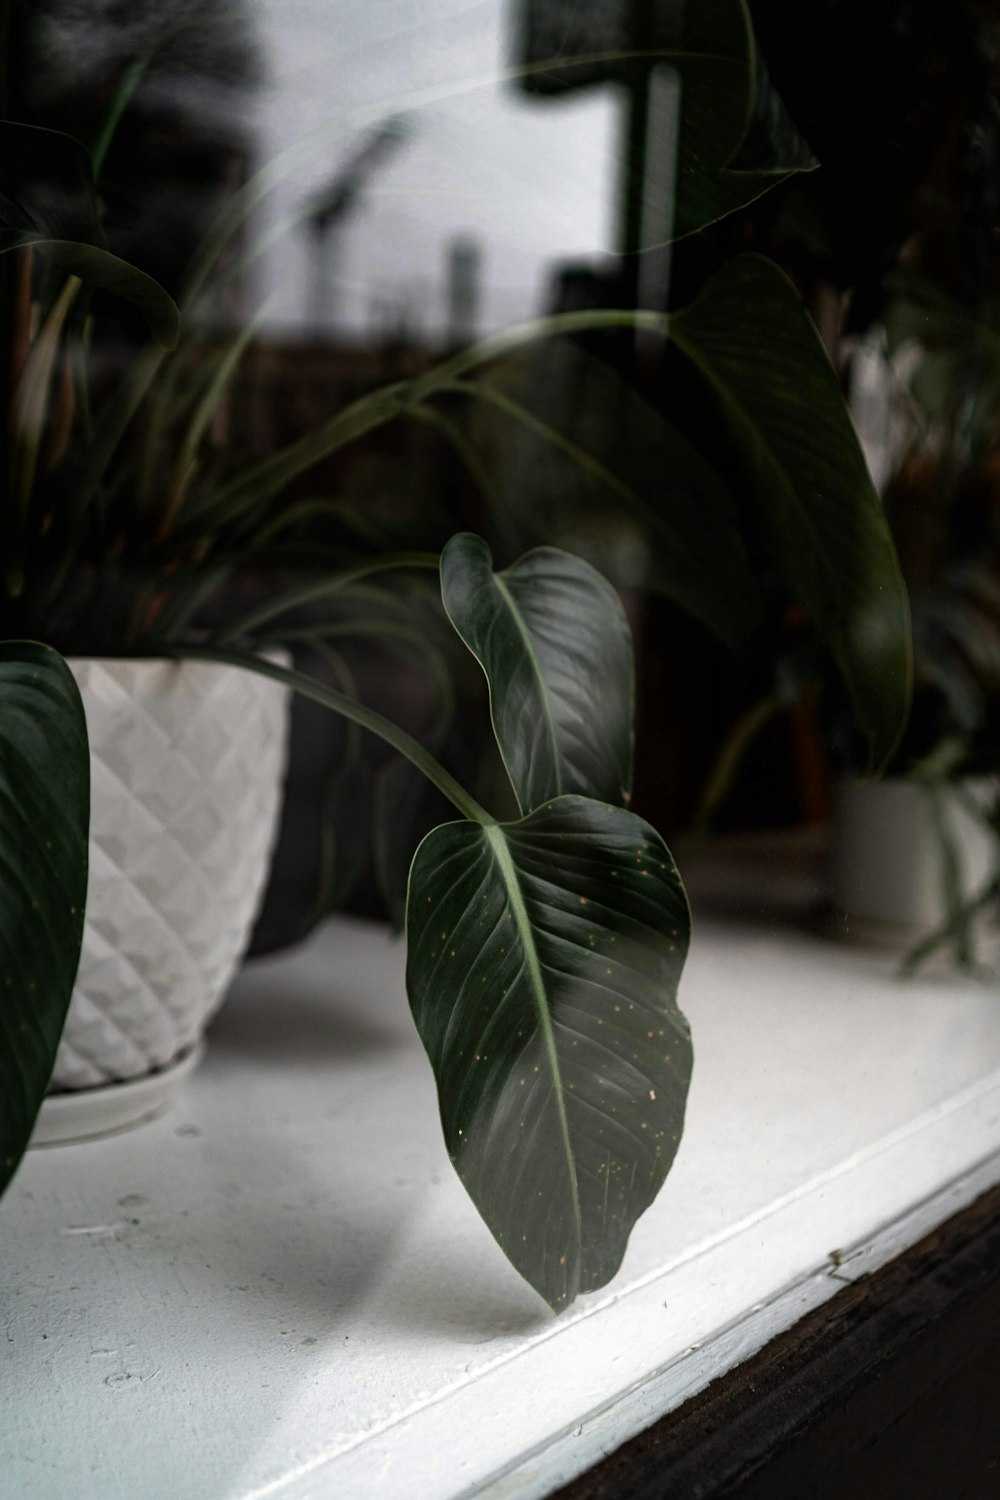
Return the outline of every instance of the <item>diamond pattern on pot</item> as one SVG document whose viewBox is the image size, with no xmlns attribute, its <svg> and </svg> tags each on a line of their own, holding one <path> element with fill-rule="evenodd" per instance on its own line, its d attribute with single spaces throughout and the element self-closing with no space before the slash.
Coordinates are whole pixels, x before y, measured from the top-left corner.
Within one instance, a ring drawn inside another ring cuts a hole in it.
<svg viewBox="0 0 1000 1500">
<path fill-rule="evenodd" d="M 263 891 L 278 820 L 287 735 L 287 692 L 280 684 L 248 672 L 213 663 L 142 660 L 71 660 L 84 703 L 91 744 L 92 784 L 90 870 L 84 944 L 77 981 L 52 1080 L 52 1091 L 86 1088 L 137 1077 L 170 1063 L 193 1044 L 222 999 L 243 954 Z"/>
</svg>

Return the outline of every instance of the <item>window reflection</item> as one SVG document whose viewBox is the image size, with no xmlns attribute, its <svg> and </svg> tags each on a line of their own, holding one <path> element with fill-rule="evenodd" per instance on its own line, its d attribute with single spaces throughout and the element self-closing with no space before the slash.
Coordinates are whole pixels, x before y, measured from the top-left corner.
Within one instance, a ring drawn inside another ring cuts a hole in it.
<svg viewBox="0 0 1000 1500">
<path fill-rule="evenodd" d="M 509 77 L 517 65 L 516 11 L 504 0 L 416 5 L 350 3 L 333 6 L 294 0 L 289 5 L 261 7 L 257 26 L 269 68 L 260 96 L 255 134 L 258 158 L 269 161 L 311 137 L 317 142 L 314 158 L 280 184 L 261 215 L 260 228 L 303 213 L 315 229 L 293 235 L 269 255 L 258 279 L 261 298 L 276 297 L 267 319 L 273 327 L 351 341 L 392 337 L 439 345 L 458 333 L 485 333 L 538 314 L 547 298 L 555 265 L 611 251 L 617 102 L 607 88 L 553 102 L 529 95 Z M 461 330 L 451 328 L 456 298 L 464 305 Z"/>
<path fill-rule="evenodd" d="M 336 567 L 402 547 L 433 551 L 465 527 L 488 535 L 500 564 L 541 542 L 570 547 L 598 564 L 626 594 L 642 651 L 639 795 L 668 833 L 705 813 L 732 823 L 824 821 L 837 766 L 858 764 L 857 686 L 843 662 L 877 633 L 851 589 L 874 576 L 870 534 L 845 522 L 847 568 L 829 584 L 839 515 L 856 519 L 844 455 L 854 441 L 840 391 L 847 392 L 917 605 L 918 713 L 898 760 L 967 734 L 991 764 L 997 716 L 995 605 L 981 575 L 994 573 L 997 29 L 981 6 L 961 3 L 948 18 L 926 0 L 847 8 L 871 43 L 858 48 L 828 5 L 809 18 L 770 0 L 621 0 L 134 0 L 130 5 L 48 0 L 11 7 L 7 115 L 81 140 L 98 168 L 96 196 L 66 153 L 9 133 L 2 208 L 6 233 L 97 243 L 156 280 L 182 305 L 181 341 L 169 355 L 155 343 L 157 308 L 105 278 L 61 304 L 66 266 L 26 239 L 4 262 L 14 376 L 42 326 L 60 350 L 36 446 L 29 421 L 27 537 L 7 536 L 8 631 L 45 634 L 68 648 L 131 649 L 166 621 L 185 632 L 220 631 L 277 588 L 310 587 Z M 346 637 L 314 667 L 405 707 L 417 731 L 434 717 L 428 685 L 385 644 L 396 633 L 438 647 L 432 591 L 407 584 L 322 604 L 323 622 Z M 582 315 L 573 331 L 504 347 L 419 400 L 320 440 L 369 396 L 424 377 L 450 355 L 523 324 L 565 312 Z M 820 458 L 833 428 L 794 406 L 821 355 L 838 435 L 827 469 L 798 471 L 780 515 L 782 445 L 813 431 Z M 459 699 L 448 754 L 470 757 L 485 710 L 475 669 L 445 660 Z M 688 311 L 720 284 L 725 310 L 711 328 Z M 56 523 L 83 495 L 91 505 L 68 547 Z M 713 350 L 706 367 L 674 336 L 685 320 Z M 281 620 L 301 638 L 319 617 L 311 605 Z M 748 250 L 767 266 L 726 281 Z M 370 640 L 345 639 L 358 619 L 373 625 Z M 719 383 L 724 355 L 739 399 Z"/>
</svg>

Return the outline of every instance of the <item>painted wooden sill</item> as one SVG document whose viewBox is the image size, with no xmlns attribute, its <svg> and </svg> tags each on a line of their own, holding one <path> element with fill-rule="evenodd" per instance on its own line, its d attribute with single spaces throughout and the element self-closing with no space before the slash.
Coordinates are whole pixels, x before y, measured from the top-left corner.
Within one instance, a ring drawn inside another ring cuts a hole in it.
<svg viewBox="0 0 1000 1500">
<path fill-rule="evenodd" d="M 696 1067 L 685 1143 L 664 1193 L 636 1230 L 620 1276 L 556 1321 L 505 1263 L 452 1174 L 440 1141 L 431 1075 L 407 1016 L 401 948 L 376 927 L 338 918 L 295 955 L 252 964 L 213 1029 L 207 1060 L 175 1112 L 126 1135 L 30 1153 L 0 1214 L 4 1320 L 0 1470 L 4 1492 L 24 1500 L 354 1500 L 453 1500 L 470 1495 L 540 1497 L 582 1471 L 831 1295 L 840 1284 L 894 1255 L 1000 1178 L 1000 998 L 994 990 L 940 976 L 902 985 L 885 959 L 777 929 L 699 922 L 682 998 L 696 1034 Z"/>
</svg>

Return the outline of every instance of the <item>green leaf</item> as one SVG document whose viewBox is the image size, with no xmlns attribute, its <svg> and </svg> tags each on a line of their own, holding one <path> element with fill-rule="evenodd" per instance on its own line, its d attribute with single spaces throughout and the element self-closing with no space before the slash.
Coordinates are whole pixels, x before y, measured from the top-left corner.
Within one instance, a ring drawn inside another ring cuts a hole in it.
<svg viewBox="0 0 1000 1500">
<path fill-rule="evenodd" d="M 434 1068 L 448 1153 L 480 1213 L 514 1266 L 557 1311 L 610 1280 L 620 1265 L 633 1224 L 658 1194 L 680 1141 L 692 1062 L 689 1028 L 675 1000 L 689 938 L 689 912 L 679 876 L 664 844 L 649 825 L 625 809 L 566 795 L 511 824 L 450 823 L 433 830 L 417 850 L 409 880 L 407 984 L 415 1022 Z"/>
<path fill-rule="evenodd" d="M 667 0 L 663 7 L 667 24 L 682 27 L 682 55 L 677 62 L 681 83 L 681 106 L 673 232 L 674 240 L 696 232 L 750 203 L 794 173 L 813 170 L 818 165 L 792 123 L 770 81 L 757 52 L 748 10 L 743 0 L 700 0 L 696 5 L 683 0 Z"/>
<path fill-rule="evenodd" d="M 817 164 L 773 88 L 755 45 L 749 12 L 743 0 L 652 0 L 643 7 L 597 5 L 565 19 L 560 54 L 549 59 L 538 56 L 537 42 L 528 67 L 511 75 L 528 91 L 546 94 L 613 79 L 629 88 L 653 69 L 675 70 L 679 82 L 678 131 L 671 119 L 659 139 L 650 140 L 648 148 L 662 162 L 676 161 L 673 239 L 698 231 L 757 198 L 795 172 L 813 170 Z M 665 223 L 661 234 L 645 235 L 654 242 L 667 236 L 671 226 Z M 549 0 L 537 0 L 538 11 L 544 11 Z M 542 33 L 551 36 L 551 22 Z"/>
<path fill-rule="evenodd" d="M 4 232 L 58 240 L 76 240 L 98 245 L 104 244 L 90 155 L 80 141 L 65 133 L 13 121 L 0 121 L 0 227 Z"/>
<path fill-rule="evenodd" d="M 0 231 L 0 255 L 30 246 L 69 275 L 73 275 L 92 288 L 110 293 L 134 305 L 144 317 L 154 338 L 168 348 L 176 347 L 180 329 L 180 312 L 174 301 L 158 282 L 134 266 L 98 246 L 77 241 L 57 240 L 34 234 Z"/>
<path fill-rule="evenodd" d="M 831 654 L 847 689 L 857 726 L 867 739 L 872 768 L 883 768 L 898 743 L 909 714 L 912 679 L 912 658 L 909 603 L 893 543 L 834 371 L 805 308 L 789 280 L 769 260 L 750 254 L 737 257 L 710 281 L 699 299 L 673 316 L 669 335 L 701 377 L 704 395 L 717 413 L 719 438 L 735 452 L 757 522 L 786 586 L 806 611 Z"/>
<path fill-rule="evenodd" d="M 808 145 L 801 135 L 772 83 L 762 54 L 754 44 L 753 52 L 754 74 L 753 101 L 748 128 L 737 155 L 729 164 L 732 172 L 760 171 L 785 173 L 814 170 L 818 164 Z"/>
<path fill-rule="evenodd" d="M 628 800 L 631 788 L 633 671 L 630 629 L 619 597 L 606 579 L 585 561 L 550 547 L 535 549 L 502 573 L 493 573 L 491 551 L 482 539 L 465 532 L 451 539 L 441 557 L 442 599 L 454 627 L 481 664 L 488 679 L 494 732 L 522 811 L 529 811 L 563 793 L 577 793 L 618 804 Z"/>
<path fill-rule="evenodd" d="M 82 939 L 87 886 L 90 764 L 84 712 L 73 677 L 56 651 L 30 641 L 0 644 L 0 994 L 0 1192 L 9 1182 L 25 1149 L 50 1077 L 76 974 Z"/>
<path fill-rule="evenodd" d="M 509 362 L 497 381 L 462 381 L 453 388 L 478 401 L 486 415 L 498 414 L 503 425 L 490 438 L 497 505 L 514 521 L 519 536 L 555 542 L 575 552 L 590 551 L 621 584 L 662 593 L 696 617 L 730 647 L 740 649 L 760 623 L 761 593 L 739 529 L 739 510 L 720 474 L 689 440 L 603 360 L 568 339 L 553 339 Z M 638 531 L 642 545 L 615 549 L 614 531 Z"/>
<path fill-rule="evenodd" d="M 682 13 L 685 49 L 692 55 L 681 65 L 681 116 L 673 239 L 681 239 L 751 203 L 795 172 L 812 171 L 819 165 L 778 97 L 759 56 L 745 0 L 704 0 L 698 5 L 688 5 L 687 0 L 670 0 L 667 9 Z"/>
<path fill-rule="evenodd" d="M 49 394 L 64 325 L 80 286 L 77 278 L 68 278 L 59 296 L 30 347 L 11 405 L 10 430 L 12 441 L 11 479 L 7 504 L 14 506 L 18 515 L 23 515 L 30 497 L 46 420 L 49 414 Z"/>
<path fill-rule="evenodd" d="M 0 121 L 0 254 L 31 247 L 67 274 L 75 275 L 88 286 L 114 294 L 134 304 L 145 317 L 155 338 L 171 348 L 177 342 L 180 315 L 176 304 L 154 279 L 106 250 L 91 156 L 81 142 L 65 133 L 11 121 Z"/>
</svg>

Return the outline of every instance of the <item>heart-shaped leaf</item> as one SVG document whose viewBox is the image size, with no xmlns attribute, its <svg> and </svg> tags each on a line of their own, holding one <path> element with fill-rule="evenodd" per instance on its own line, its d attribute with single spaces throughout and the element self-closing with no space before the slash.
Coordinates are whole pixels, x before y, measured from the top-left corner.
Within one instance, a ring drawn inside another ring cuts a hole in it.
<svg viewBox="0 0 1000 1500">
<path fill-rule="evenodd" d="M 407 911 L 407 984 L 415 1021 L 435 1071 L 447 1149 L 461 1179 L 507 1257 L 556 1311 L 610 1280 L 621 1263 L 631 1229 L 663 1184 L 680 1141 L 692 1061 L 689 1029 L 675 999 L 690 932 L 684 889 L 666 847 L 650 825 L 624 809 L 576 796 L 562 796 L 513 824 L 450 823 L 433 830 L 417 850 L 411 871 Z"/>
<path fill-rule="evenodd" d="M 909 713 L 912 673 L 909 604 L 893 542 L 835 373 L 800 297 L 783 273 L 764 257 L 749 253 L 735 258 L 711 280 L 699 298 L 671 318 L 670 337 L 700 376 L 704 395 L 717 415 L 719 442 L 734 452 L 758 523 L 788 590 L 805 609 L 833 657 L 847 689 L 858 728 L 867 738 L 872 768 L 883 768 L 898 742 Z"/>
<path fill-rule="evenodd" d="M 528 57 L 521 85 L 532 92 L 551 93 L 613 78 L 634 87 L 643 69 L 673 69 L 679 81 L 678 121 L 666 121 L 670 134 L 647 143 L 663 162 L 676 159 L 672 238 L 679 238 L 698 231 L 752 201 L 794 173 L 813 170 L 817 164 L 771 84 L 755 44 L 749 13 L 743 0 L 652 0 L 639 17 L 628 5 L 580 7 L 572 3 L 556 13 L 551 0 L 527 0 L 524 28 Z M 645 235 L 653 243 L 669 234 L 670 224 Z"/>
<path fill-rule="evenodd" d="M 482 665 L 489 682 L 494 731 L 522 811 L 529 811 L 566 792 L 618 803 L 627 801 L 631 787 L 633 671 L 631 637 L 621 600 L 606 579 L 586 562 L 557 549 L 544 547 L 527 554 L 506 571 L 494 574 L 490 550 L 482 539 L 466 532 L 450 539 L 441 558 L 442 598 L 455 629 Z"/>
<path fill-rule="evenodd" d="M 76 974 L 82 938 L 87 885 L 90 763 L 84 712 L 72 674 L 55 651 L 30 641 L 0 644 L 0 1192 L 5 1187 L 23 1154 L 50 1077 Z"/>
<path fill-rule="evenodd" d="M 815 169 L 817 162 L 791 121 L 766 72 L 756 48 L 751 22 L 744 0 L 660 0 L 666 26 L 681 27 L 683 55 L 678 64 L 681 82 L 680 125 L 673 230 L 673 239 L 693 234 L 758 198 L 792 174 Z"/>
</svg>

